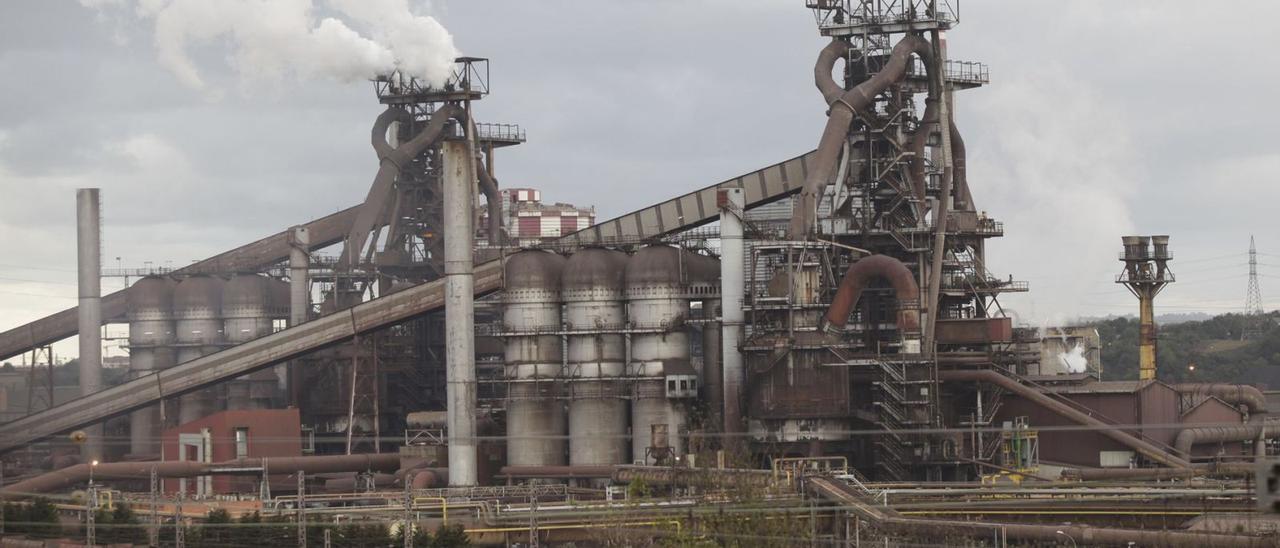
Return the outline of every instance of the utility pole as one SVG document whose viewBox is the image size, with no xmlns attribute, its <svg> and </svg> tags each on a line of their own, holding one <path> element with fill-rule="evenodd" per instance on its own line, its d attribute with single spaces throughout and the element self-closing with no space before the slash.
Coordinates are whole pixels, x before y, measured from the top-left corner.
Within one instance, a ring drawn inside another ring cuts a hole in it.
<svg viewBox="0 0 1280 548">
<path fill-rule="evenodd" d="M 323 544 L 324 548 L 331 548 L 332 544 L 331 543 L 331 529 L 327 527 L 323 531 Z"/>
<path fill-rule="evenodd" d="M 297 512 L 296 516 L 297 526 L 297 539 L 299 548 L 306 548 L 306 530 L 305 507 L 305 473 L 300 470 L 297 473 Z"/>
<path fill-rule="evenodd" d="M 411 478 L 409 474 L 405 474 L 404 480 L 403 499 L 403 522 L 402 526 L 403 548 L 413 548 L 412 505 L 412 493 Z"/>
<path fill-rule="evenodd" d="M 175 506 L 174 524 L 175 528 L 175 548 L 185 548 L 185 531 L 183 525 L 183 501 L 185 497 L 185 493 L 179 489 Z"/>
<path fill-rule="evenodd" d="M 158 476 L 155 468 L 153 466 L 150 471 L 150 509 L 148 537 L 150 546 L 160 546 L 159 535 L 158 491 Z"/>
<path fill-rule="evenodd" d="M 88 498 L 86 505 L 86 545 L 91 548 L 96 546 L 95 515 L 97 508 L 97 488 L 90 479 L 87 496 Z"/>
<path fill-rule="evenodd" d="M 538 501 L 536 491 L 531 489 L 530 502 L 529 535 L 530 533 L 529 544 L 530 548 L 539 548 L 539 540 L 537 516 L 537 505 Z"/>
</svg>

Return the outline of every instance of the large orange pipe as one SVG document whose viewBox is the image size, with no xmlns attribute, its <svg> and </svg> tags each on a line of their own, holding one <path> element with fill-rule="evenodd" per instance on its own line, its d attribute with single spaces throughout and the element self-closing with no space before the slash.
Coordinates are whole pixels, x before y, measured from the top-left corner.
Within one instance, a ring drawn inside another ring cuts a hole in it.
<svg viewBox="0 0 1280 548">
<path fill-rule="evenodd" d="M 828 325 L 838 328 L 844 328 L 853 307 L 857 302 L 862 292 L 873 279 L 880 278 L 887 280 L 894 287 L 896 298 L 900 301 L 912 302 L 919 300 L 919 288 L 911 271 L 901 261 L 886 255 L 871 255 L 858 260 L 848 269 L 826 314 L 825 318 Z M 915 331 L 919 330 L 919 310 L 910 306 L 898 309 L 897 326 L 900 333 Z"/>
<path fill-rule="evenodd" d="M 829 183 L 833 175 L 855 113 L 869 107 L 877 95 L 904 76 L 912 53 L 919 55 L 925 62 L 927 70 L 932 77 L 936 69 L 931 43 L 918 35 L 908 35 L 895 45 L 885 66 L 871 77 L 848 91 L 844 90 L 830 78 L 835 61 L 849 48 L 847 43 L 835 40 L 823 49 L 815 66 L 815 82 L 830 107 L 828 120 L 820 140 L 813 167 L 808 174 L 799 195 L 789 229 L 789 237 L 794 240 L 802 240 L 808 235 L 814 224 L 818 199 L 824 186 Z M 933 89 L 933 78 L 931 77 L 929 97 L 938 98 L 937 90 Z"/>
</svg>

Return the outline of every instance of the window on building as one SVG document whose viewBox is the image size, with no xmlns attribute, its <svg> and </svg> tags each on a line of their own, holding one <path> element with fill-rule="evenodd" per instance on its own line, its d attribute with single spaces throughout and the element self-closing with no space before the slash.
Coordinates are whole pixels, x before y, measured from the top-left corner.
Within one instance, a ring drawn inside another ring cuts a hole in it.
<svg viewBox="0 0 1280 548">
<path fill-rule="evenodd" d="M 237 427 L 234 429 L 235 457 L 238 459 L 246 458 L 249 456 L 248 451 L 248 436 L 249 432 L 247 427 Z"/>
</svg>

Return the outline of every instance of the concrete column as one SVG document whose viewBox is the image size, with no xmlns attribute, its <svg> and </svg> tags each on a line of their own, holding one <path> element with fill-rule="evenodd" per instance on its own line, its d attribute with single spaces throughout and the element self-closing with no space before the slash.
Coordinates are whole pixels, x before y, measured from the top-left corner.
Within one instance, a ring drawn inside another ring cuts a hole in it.
<svg viewBox="0 0 1280 548">
<path fill-rule="evenodd" d="M 79 341 L 79 381 L 82 395 L 88 395 L 101 389 L 101 370 L 102 366 L 101 333 L 102 321 L 101 298 L 100 202 L 98 188 L 77 188 L 77 234 L 79 307 L 78 311 Z M 102 425 L 95 425 L 84 430 L 88 437 L 82 447 L 82 455 L 85 462 L 102 459 L 103 454 Z"/>
<path fill-rule="evenodd" d="M 475 163 L 467 143 L 460 141 L 446 141 L 442 145 L 444 164 L 443 195 L 445 223 L 446 335 L 446 359 L 449 486 L 472 486 L 477 484 L 477 451 L 475 438 L 476 376 L 474 361 L 474 298 L 473 259 L 475 175 Z"/>
<path fill-rule="evenodd" d="M 311 240 L 308 227 L 299 225 L 290 228 L 288 233 L 290 248 L 289 267 L 290 279 L 289 283 L 290 307 L 289 327 L 295 327 L 307 321 L 310 309 L 309 296 L 309 267 L 310 257 L 309 253 Z M 293 405 L 298 405 L 297 399 L 292 396 L 291 381 L 296 375 L 296 364 L 291 363 L 275 367 L 279 391 Z"/>
<path fill-rule="evenodd" d="M 736 433 L 745 431 L 742 412 L 743 388 L 745 383 L 743 359 L 739 346 L 744 320 L 744 270 L 743 223 L 741 217 L 745 211 L 744 191 L 738 187 L 718 191 L 717 202 L 720 209 L 721 251 L 722 343 L 722 381 L 724 433 Z"/>
<path fill-rule="evenodd" d="M 722 326 L 717 322 L 704 325 L 702 331 L 703 366 L 702 377 L 710 407 L 711 422 L 719 427 L 723 427 L 722 415 L 724 407 L 723 374 L 721 356 L 721 350 Z M 712 319 L 718 317 L 721 301 L 717 299 L 708 299 L 703 301 L 703 310 L 705 318 Z"/>
</svg>

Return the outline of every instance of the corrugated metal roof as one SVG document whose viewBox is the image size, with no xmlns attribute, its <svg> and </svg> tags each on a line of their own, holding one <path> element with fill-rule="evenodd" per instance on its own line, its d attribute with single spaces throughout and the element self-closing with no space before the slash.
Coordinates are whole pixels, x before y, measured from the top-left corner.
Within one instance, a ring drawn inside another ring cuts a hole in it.
<svg viewBox="0 0 1280 548">
<path fill-rule="evenodd" d="M 1047 387 L 1050 392 L 1062 394 L 1103 393 L 1133 393 L 1160 381 L 1148 380 L 1143 381 L 1098 381 L 1077 385 Z"/>
</svg>

